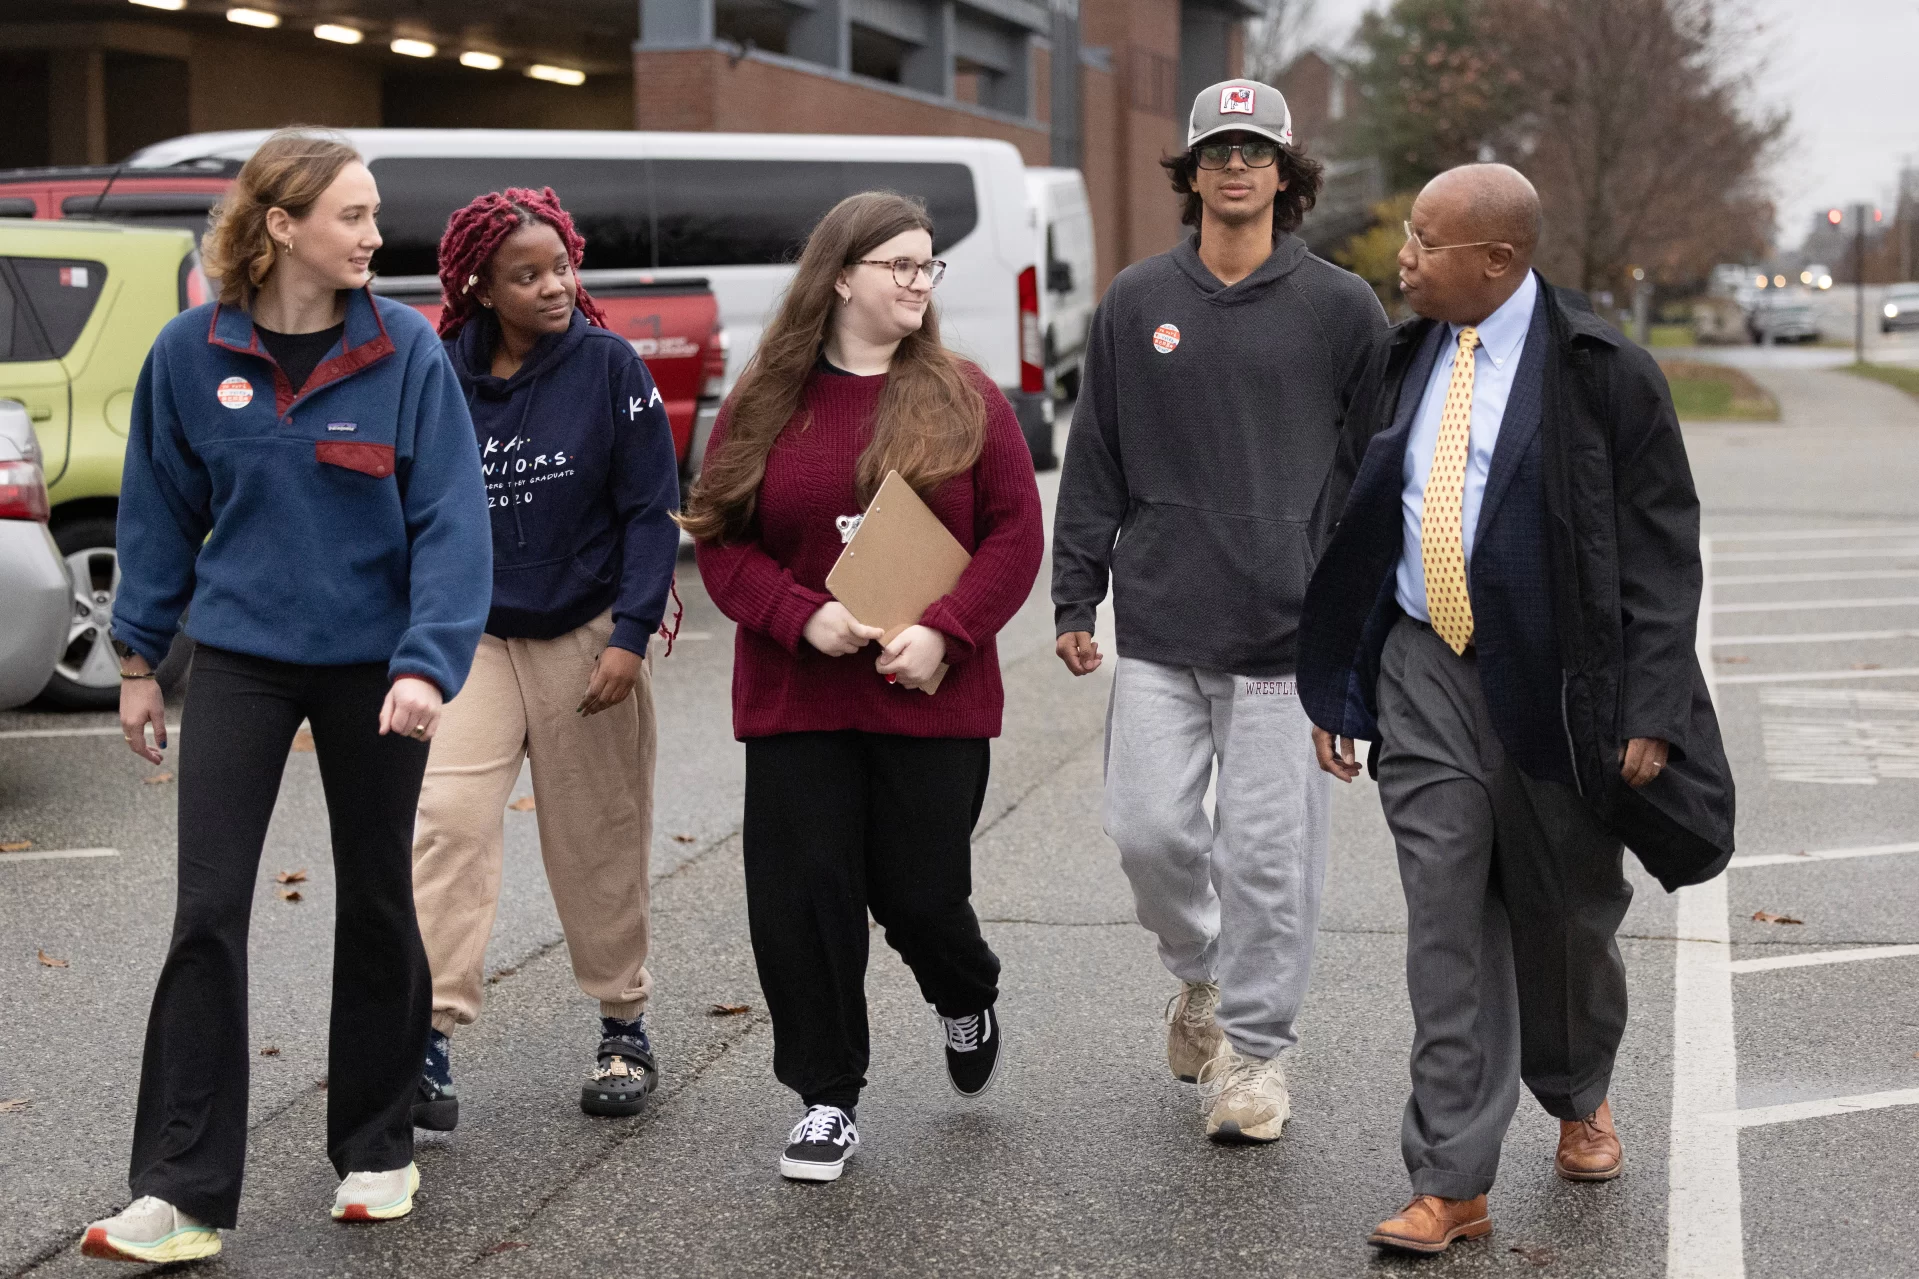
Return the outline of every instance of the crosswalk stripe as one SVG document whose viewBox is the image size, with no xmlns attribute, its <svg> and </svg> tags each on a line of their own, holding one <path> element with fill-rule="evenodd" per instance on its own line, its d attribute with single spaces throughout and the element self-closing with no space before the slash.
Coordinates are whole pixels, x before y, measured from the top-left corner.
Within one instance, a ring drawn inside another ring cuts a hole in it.
<svg viewBox="0 0 1919 1279">
<path fill-rule="evenodd" d="M 1784 956 L 1734 961 L 1728 965 L 1730 972 L 1747 973 L 1839 963 L 1856 962 L 1919 955 L 1919 945 L 1887 945 L 1805 953 Z"/>
<path fill-rule="evenodd" d="M 1705 1117 L 1740 1129 L 1908 1105 L 1919 1104 L 1919 1088 L 1912 1088 L 1726 1111 Z"/>
</svg>

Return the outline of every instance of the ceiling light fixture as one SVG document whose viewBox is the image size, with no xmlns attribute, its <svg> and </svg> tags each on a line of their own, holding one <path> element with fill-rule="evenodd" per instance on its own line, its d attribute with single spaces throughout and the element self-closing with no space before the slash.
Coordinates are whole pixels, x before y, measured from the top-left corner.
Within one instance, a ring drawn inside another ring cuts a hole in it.
<svg viewBox="0 0 1919 1279">
<path fill-rule="evenodd" d="M 184 8 L 186 0 L 130 0 L 131 3 L 145 7 L 170 11 L 177 11 Z"/>
<path fill-rule="evenodd" d="M 461 53 L 458 59 L 461 65 L 471 68 L 491 71 L 500 69 L 503 65 L 503 60 L 499 55 L 483 51 L 469 50 Z"/>
<path fill-rule="evenodd" d="M 313 35 L 323 40 L 346 45 L 357 45 L 364 40 L 364 32 L 358 29 L 338 24 L 320 24 L 313 28 Z"/>
<path fill-rule="evenodd" d="M 541 64 L 536 64 L 526 68 L 525 75 L 535 79 L 572 86 L 581 86 L 586 78 L 581 70 Z"/>
<path fill-rule="evenodd" d="M 281 23 L 281 17 L 274 13 L 248 8 L 234 8 L 226 11 L 226 19 L 231 22 L 263 29 L 277 28 Z"/>
<path fill-rule="evenodd" d="M 389 47 L 392 52 L 405 56 L 417 58 L 432 58 L 437 52 L 437 47 L 432 43 L 415 39 L 402 38 L 391 41 Z"/>
</svg>

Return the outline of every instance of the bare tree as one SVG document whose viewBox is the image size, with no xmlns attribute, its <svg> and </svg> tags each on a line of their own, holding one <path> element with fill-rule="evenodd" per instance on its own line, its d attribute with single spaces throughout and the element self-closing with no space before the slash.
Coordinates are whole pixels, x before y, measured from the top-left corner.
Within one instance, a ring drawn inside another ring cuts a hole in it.
<svg viewBox="0 0 1919 1279">
<path fill-rule="evenodd" d="M 1244 52 L 1245 73 L 1249 78 L 1270 83 L 1301 53 L 1311 45 L 1318 34 L 1318 0 L 1263 0 L 1264 14 L 1247 22 Z"/>
</svg>

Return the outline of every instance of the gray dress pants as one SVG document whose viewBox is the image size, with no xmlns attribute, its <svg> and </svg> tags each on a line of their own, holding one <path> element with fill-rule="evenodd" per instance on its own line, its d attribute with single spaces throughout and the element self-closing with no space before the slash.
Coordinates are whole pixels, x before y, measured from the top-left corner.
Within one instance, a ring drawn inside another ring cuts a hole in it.
<svg viewBox="0 0 1919 1279">
<path fill-rule="evenodd" d="M 1547 1112 L 1563 1120 L 1589 1115 L 1605 1098 L 1626 1018 L 1625 968 L 1614 936 L 1631 899 L 1619 842 L 1600 826 L 1573 787 L 1530 779 L 1508 760 L 1489 718 L 1473 656 L 1458 656 L 1425 625 L 1402 617 L 1386 640 L 1378 685 L 1380 733 L 1378 779 L 1384 813 L 1394 836 L 1408 915 L 1407 979 L 1416 1028 L 1411 1060 L 1412 1092 L 1404 1111 L 1401 1149 L 1416 1193 L 1466 1199 L 1490 1189 L 1522 1079 Z"/>
</svg>

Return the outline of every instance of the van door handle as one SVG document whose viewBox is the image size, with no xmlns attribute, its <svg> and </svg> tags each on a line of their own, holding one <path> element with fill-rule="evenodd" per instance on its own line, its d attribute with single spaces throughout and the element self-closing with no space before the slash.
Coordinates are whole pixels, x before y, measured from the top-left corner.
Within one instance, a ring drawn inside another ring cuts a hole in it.
<svg viewBox="0 0 1919 1279">
<path fill-rule="evenodd" d="M 53 408 L 43 405 L 29 406 L 30 421 L 49 421 L 53 415 Z"/>
</svg>

